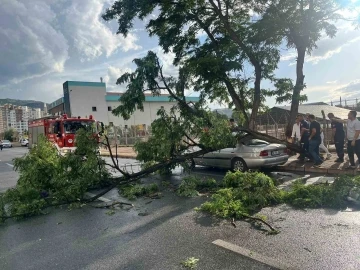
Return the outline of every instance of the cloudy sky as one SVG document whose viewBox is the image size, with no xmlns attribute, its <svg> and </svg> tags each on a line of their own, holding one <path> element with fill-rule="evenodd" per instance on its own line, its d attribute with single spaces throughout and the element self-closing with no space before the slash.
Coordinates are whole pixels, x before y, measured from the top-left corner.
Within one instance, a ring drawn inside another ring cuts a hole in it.
<svg viewBox="0 0 360 270">
<path fill-rule="evenodd" d="M 100 77 L 104 78 L 108 91 L 123 91 L 124 87 L 116 86 L 115 81 L 121 74 L 134 68 L 132 62 L 134 58 L 144 56 L 149 49 L 158 52 L 166 70 L 170 73 L 174 72 L 172 65 L 172 56 L 163 54 L 157 43 L 156 38 L 150 38 L 144 30 L 143 22 L 137 22 L 133 31 L 125 38 L 115 34 L 117 27 L 116 22 L 106 23 L 100 17 L 105 8 L 112 4 L 112 0 L 3 0 L 0 9 L 0 98 L 32 99 L 47 102 L 51 102 L 62 96 L 62 83 L 68 80 L 81 81 L 100 81 Z M 307 87 L 305 91 L 308 95 L 310 101 L 322 101 L 339 100 L 340 96 L 344 98 L 360 98 L 360 30 L 355 30 L 349 22 L 337 22 L 339 30 L 336 38 L 332 39 L 325 38 L 318 43 L 318 49 L 306 58 L 305 71 Z M 282 60 L 276 73 L 277 77 L 286 77 L 295 78 L 295 53 L 283 47 Z M 274 105 L 274 100 L 268 100 L 268 105 Z M 268 88 L 272 86 L 264 83 L 263 88 Z"/>
</svg>

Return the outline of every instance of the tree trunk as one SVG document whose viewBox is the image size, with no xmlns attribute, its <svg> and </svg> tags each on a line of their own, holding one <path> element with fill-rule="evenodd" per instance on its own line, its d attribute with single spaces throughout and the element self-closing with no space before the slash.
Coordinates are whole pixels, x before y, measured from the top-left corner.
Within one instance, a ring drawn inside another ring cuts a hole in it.
<svg viewBox="0 0 360 270">
<path fill-rule="evenodd" d="M 291 105 L 290 118 L 288 124 L 288 128 L 292 129 L 292 127 L 295 122 L 296 117 L 298 113 L 300 94 L 304 87 L 304 78 L 303 69 L 305 57 L 306 49 L 305 47 L 297 47 L 297 51 L 298 55 L 297 59 L 296 72 L 297 75 L 296 84 L 294 88 L 293 93 Z"/>
<path fill-rule="evenodd" d="M 296 144 L 290 143 L 285 140 L 281 140 L 263 133 L 247 129 L 247 128 L 242 127 L 238 127 L 233 130 L 233 131 L 244 132 L 246 133 L 246 135 L 241 137 L 239 141 L 245 141 L 249 139 L 257 139 L 266 141 L 270 143 L 282 144 L 286 145 L 288 149 L 295 152 L 300 153 L 302 152 L 302 148 Z"/>
<path fill-rule="evenodd" d="M 262 75 L 261 66 L 259 65 L 255 65 L 255 76 L 254 91 L 253 106 L 250 118 L 249 128 L 255 131 L 256 129 L 256 120 L 260 105 L 261 99 L 261 83 Z"/>
<path fill-rule="evenodd" d="M 236 92 L 233 86 L 229 80 L 224 78 L 224 83 L 225 81 L 226 86 L 234 104 L 236 109 L 237 110 L 243 113 L 245 120 L 245 126 L 249 127 L 249 119 L 246 113 L 245 108 L 244 102 L 239 96 Z"/>
</svg>

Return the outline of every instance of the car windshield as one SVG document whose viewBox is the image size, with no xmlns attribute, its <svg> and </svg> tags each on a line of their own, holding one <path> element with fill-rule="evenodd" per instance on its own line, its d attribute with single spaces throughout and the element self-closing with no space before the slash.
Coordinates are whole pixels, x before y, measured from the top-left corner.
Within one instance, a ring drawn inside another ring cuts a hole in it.
<svg viewBox="0 0 360 270">
<path fill-rule="evenodd" d="M 264 145 L 268 145 L 269 143 L 265 141 L 257 139 L 252 139 L 250 140 L 245 142 L 244 144 L 248 146 L 253 146 Z"/>
<path fill-rule="evenodd" d="M 10 141 L 8 140 L 4 140 L 1 142 L 6 143 L 10 143 Z"/>
<path fill-rule="evenodd" d="M 66 134 L 75 134 L 80 128 L 84 129 L 88 131 L 93 131 L 93 127 L 92 126 L 93 122 L 91 121 L 65 121 L 64 124 L 64 130 Z"/>
</svg>

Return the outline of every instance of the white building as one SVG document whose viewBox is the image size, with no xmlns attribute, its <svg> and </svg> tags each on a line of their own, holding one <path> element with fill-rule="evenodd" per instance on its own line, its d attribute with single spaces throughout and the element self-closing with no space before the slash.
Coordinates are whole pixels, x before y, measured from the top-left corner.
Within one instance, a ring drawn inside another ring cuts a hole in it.
<svg viewBox="0 0 360 270">
<path fill-rule="evenodd" d="M 153 121 L 157 118 L 157 112 L 162 106 L 165 110 L 169 111 L 176 103 L 170 100 L 168 95 L 153 96 L 151 95 L 146 96 L 144 104 L 144 111 L 136 110 L 129 120 L 124 120 L 120 115 L 119 117 L 112 114 L 112 110 L 119 106 L 122 93 L 106 92 L 106 84 L 99 82 L 90 82 L 68 81 L 63 84 L 64 97 L 57 100 L 51 104 L 48 109 L 49 114 L 54 115 L 60 115 L 65 113 L 69 116 L 75 117 L 79 116 L 84 117 L 91 115 L 97 120 L 102 122 L 106 125 L 111 124 L 124 127 L 125 125 L 129 126 L 142 125 L 150 126 Z M 187 101 L 197 102 L 199 101 L 199 97 L 187 97 Z"/>
<path fill-rule="evenodd" d="M 26 106 L 17 106 L 10 104 L 5 104 L 4 106 L 0 106 L 0 133 L 4 132 L 8 129 L 14 129 L 18 133 L 20 137 L 24 134 L 24 132 L 28 130 L 28 123 L 30 119 L 40 118 L 44 116 L 44 112 L 40 109 L 34 109 L 30 107 Z"/>
</svg>

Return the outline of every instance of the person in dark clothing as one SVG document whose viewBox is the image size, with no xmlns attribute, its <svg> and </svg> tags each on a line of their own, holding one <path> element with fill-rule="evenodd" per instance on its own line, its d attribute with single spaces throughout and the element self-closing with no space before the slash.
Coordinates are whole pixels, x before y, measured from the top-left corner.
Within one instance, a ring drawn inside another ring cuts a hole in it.
<svg viewBox="0 0 360 270">
<path fill-rule="evenodd" d="M 346 121 L 347 133 L 346 131 L 347 139 L 347 150 L 350 164 L 351 165 L 346 168 L 349 169 L 355 169 L 357 168 L 354 155 L 356 154 L 358 158 L 358 159 L 360 163 L 360 122 L 356 117 L 358 112 L 354 111 L 350 111 L 348 114 L 348 120 L 343 120 L 334 119 L 335 122 L 343 123 Z"/>
<path fill-rule="evenodd" d="M 320 123 L 317 122 L 314 115 L 310 114 L 309 116 L 309 120 L 311 121 L 310 125 L 309 148 L 309 152 L 313 158 L 314 162 L 314 166 L 320 166 L 323 162 L 319 154 L 319 147 L 321 143 L 321 138 L 320 134 L 321 132 L 321 128 Z"/>
<path fill-rule="evenodd" d="M 335 117 L 333 113 L 328 113 L 328 117 L 331 121 L 331 127 L 333 131 L 333 137 L 338 158 L 335 162 L 344 162 L 344 148 L 345 134 L 343 124 L 340 118 Z"/>
<path fill-rule="evenodd" d="M 305 119 L 304 121 L 304 116 L 299 114 L 298 117 L 300 122 L 300 126 L 301 138 L 300 143 L 302 144 L 302 148 L 303 152 L 300 154 L 299 159 L 302 162 L 304 162 L 305 158 L 308 154 L 309 146 L 309 124 Z"/>
<path fill-rule="evenodd" d="M 3 150 L 3 146 L 1 138 L 0 140 L 0 148 L 1 152 Z"/>
</svg>

